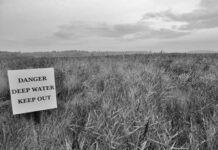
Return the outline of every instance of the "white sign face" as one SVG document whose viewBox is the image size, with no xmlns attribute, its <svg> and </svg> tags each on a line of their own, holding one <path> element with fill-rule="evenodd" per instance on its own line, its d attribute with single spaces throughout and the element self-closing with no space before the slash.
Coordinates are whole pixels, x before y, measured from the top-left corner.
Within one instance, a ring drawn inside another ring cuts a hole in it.
<svg viewBox="0 0 218 150">
<path fill-rule="evenodd" d="M 14 70 L 8 70 L 8 74 L 10 90 L 13 114 L 19 114 L 43 110 L 57 108 L 56 92 L 55 88 L 54 69 L 52 68 L 44 68 L 40 69 L 36 69 Z"/>
</svg>

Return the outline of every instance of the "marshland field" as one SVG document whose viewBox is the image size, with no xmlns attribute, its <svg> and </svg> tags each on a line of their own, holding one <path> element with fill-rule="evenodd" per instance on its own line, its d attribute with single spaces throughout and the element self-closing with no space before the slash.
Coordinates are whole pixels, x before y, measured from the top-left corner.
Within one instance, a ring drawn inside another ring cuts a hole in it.
<svg viewBox="0 0 218 150">
<path fill-rule="evenodd" d="M 0 53 L 0 150 L 218 150 L 218 54 L 174 54 L 164 53 L 142 54 L 123 54 L 111 55 L 107 54 L 97 55 L 84 54 L 72 56 L 45 55 L 43 56 L 27 54 L 13 53 Z M 7 70 L 35 68 L 45 68 L 54 66 L 55 74 L 58 108 L 56 109 L 22 115 L 13 115 L 11 106 L 7 74 Z"/>
</svg>

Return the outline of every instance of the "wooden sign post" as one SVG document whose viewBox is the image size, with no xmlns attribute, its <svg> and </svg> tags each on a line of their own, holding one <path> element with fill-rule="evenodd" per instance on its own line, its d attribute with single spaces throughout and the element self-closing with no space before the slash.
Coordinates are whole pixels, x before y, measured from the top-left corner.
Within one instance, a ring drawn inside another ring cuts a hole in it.
<svg viewBox="0 0 218 150">
<path fill-rule="evenodd" d="M 13 113 L 14 115 L 19 114 L 31 112 L 57 108 L 56 92 L 55 87 L 54 69 L 52 68 L 44 68 L 40 69 L 36 69 L 14 70 L 8 70 L 8 75 L 10 90 L 11 100 Z"/>
</svg>

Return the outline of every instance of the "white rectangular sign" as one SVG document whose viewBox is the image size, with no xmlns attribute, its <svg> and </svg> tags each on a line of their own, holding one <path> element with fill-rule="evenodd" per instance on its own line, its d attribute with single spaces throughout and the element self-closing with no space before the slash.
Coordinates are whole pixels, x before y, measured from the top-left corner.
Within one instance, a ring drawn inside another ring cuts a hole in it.
<svg viewBox="0 0 218 150">
<path fill-rule="evenodd" d="M 19 114 L 50 109 L 57 108 L 56 92 L 55 87 L 54 69 L 52 68 L 43 68 L 41 69 L 35 69 L 13 70 L 8 70 L 8 76 L 10 89 L 11 99 L 13 114 Z"/>
</svg>

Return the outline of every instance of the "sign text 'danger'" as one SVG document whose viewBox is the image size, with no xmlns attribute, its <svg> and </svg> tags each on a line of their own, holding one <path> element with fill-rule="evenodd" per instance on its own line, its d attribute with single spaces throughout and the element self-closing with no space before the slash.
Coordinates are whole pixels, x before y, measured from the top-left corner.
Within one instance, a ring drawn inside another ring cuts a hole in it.
<svg viewBox="0 0 218 150">
<path fill-rule="evenodd" d="M 54 69 L 52 68 L 44 68 L 40 69 L 36 69 L 14 70 L 8 70 L 8 74 L 10 90 L 12 107 L 13 111 L 13 114 L 19 114 L 43 110 L 57 108 L 56 92 L 55 88 Z"/>
</svg>

